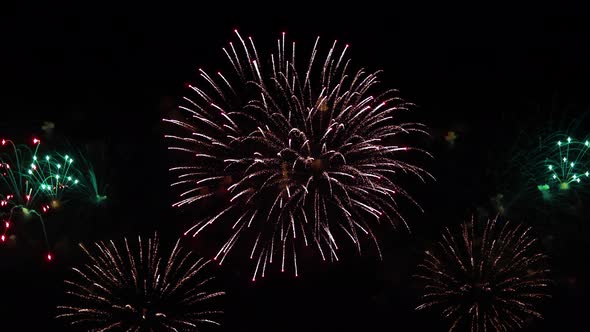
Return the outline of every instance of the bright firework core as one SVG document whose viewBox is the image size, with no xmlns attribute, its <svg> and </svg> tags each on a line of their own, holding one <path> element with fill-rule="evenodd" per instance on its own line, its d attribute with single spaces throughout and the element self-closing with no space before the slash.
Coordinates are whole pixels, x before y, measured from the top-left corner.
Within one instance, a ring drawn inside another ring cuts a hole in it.
<svg viewBox="0 0 590 332">
<path fill-rule="evenodd" d="M 284 272 L 286 261 L 293 261 L 293 272 L 297 275 L 297 251 L 299 247 L 313 246 L 324 260 L 338 260 L 339 241 L 344 238 L 352 242 L 357 251 L 361 252 L 361 239 L 369 239 L 379 248 L 373 228 L 382 222 L 409 227 L 398 210 L 398 199 L 405 198 L 415 203 L 398 182 L 403 175 L 412 174 L 421 179 L 429 174 L 405 160 L 409 150 L 422 151 L 408 146 L 407 140 L 418 134 L 425 134 L 424 125 L 413 123 L 400 123 L 400 115 L 414 106 L 402 100 L 396 90 L 379 91 L 377 74 L 351 70 L 351 63 L 346 54 L 349 45 L 340 48 L 335 41 L 322 58 L 317 38 L 307 64 L 296 62 L 295 43 L 287 43 L 284 35 L 279 39 L 277 52 L 260 56 L 251 37 L 245 40 L 235 31 L 241 46 L 237 47 L 232 43 L 224 50 L 233 70 L 227 75 L 219 72 L 213 77 L 200 68 L 201 86 L 190 84 L 191 93 L 179 108 L 185 112 L 185 119 L 164 119 L 175 126 L 167 137 L 171 143 L 170 149 L 180 152 L 171 170 L 179 176 L 173 186 L 181 189 L 177 207 L 215 199 L 222 207 L 191 227 L 185 234 L 195 236 L 212 224 L 224 225 L 228 234 L 216 257 L 221 263 L 238 241 L 249 247 L 250 258 L 256 262 L 254 276 L 264 276 L 268 264 L 278 263 Z"/>
</svg>

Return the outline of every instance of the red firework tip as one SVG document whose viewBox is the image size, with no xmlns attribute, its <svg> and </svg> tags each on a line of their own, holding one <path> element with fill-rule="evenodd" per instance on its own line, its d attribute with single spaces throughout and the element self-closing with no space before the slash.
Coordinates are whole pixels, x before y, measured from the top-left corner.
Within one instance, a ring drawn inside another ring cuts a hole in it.
<svg viewBox="0 0 590 332">
<path fill-rule="evenodd" d="M 2 145 L 5 145 L 6 144 L 6 140 L 4 139 L 2 139 Z"/>
<path fill-rule="evenodd" d="M 5 228 L 9 228 L 10 224 L 8 221 L 5 221 Z"/>
<path fill-rule="evenodd" d="M 37 144 L 41 142 L 40 141 L 38 138 L 33 138 L 33 144 Z"/>
<path fill-rule="evenodd" d="M 190 83 L 186 83 L 184 84 L 185 88 L 192 88 L 191 84 Z"/>
<path fill-rule="evenodd" d="M 51 254 L 52 253 L 48 253 L 46 257 L 48 261 L 52 261 L 52 257 L 53 258 Z"/>
<path fill-rule="evenodd" d="M 1 241 L 4 242 L 5 242 L 5 235 L 1 235 L 0 238 Z"/>
</svg>

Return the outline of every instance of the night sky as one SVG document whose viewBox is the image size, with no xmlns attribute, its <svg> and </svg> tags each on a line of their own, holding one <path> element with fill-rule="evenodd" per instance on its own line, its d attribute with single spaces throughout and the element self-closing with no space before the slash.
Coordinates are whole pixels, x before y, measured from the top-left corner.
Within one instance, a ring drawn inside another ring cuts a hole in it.
<svg viewBox="0 0 590 332">
<path fill-rule="evenodd" d="M 101 151 L 99 168 L 108 187 L 108 203 L 87 211 L 78 211 L 51 232 L 55 261 L 46 263 L 39 248 L 0 248 L 0 331 L 68 331 L 62 323 L 53 319 L 56 306 L 63 303 L 63 279 L 70 275 L 69 267 L 82 261 L 76 243 L 158 232 L 170 242 L 195 220 L 190 213 L 170 208 L 176 194 L 170 190 L 169 157 L 163 137 L 162 119 L 173 112 L 188 83 L 196 80 L 200 67 L 213 71 L 227 66 L 221 48 L 231 39 L 236 28 L 245 36 L 252 35 L 260 47 L 273 44 L 282 31 L 308 50 L 318 35 L 325 44 L 335 39 L 351 45 L 350 54 L 354 63 L 372 70 L 383 69 L 382 86 L 399 89 L 404 98 L 418 105 L 413 118 L 429 126 L 432 138 L 423 145 L 435 157 L 421 164 L 437 178 L 424 184 L 408 181 L 407 188 L 426 211 L 421 213 L 407 206 L 402 208 L 412 228 L 412 233 L 386 229 L 380 234 L 384 252 L 383 260 L 368 252 L 366 256 L 346 255 L 337 263 L 306 262 L 298 278 L 278 272 L 252 284 L 250 264 L 234 260 L 215 270 L 217 285 L 228 293 L 221 303 L 225 311 L 219 331 L 444 331 L 448 324 L 434 313 L 416 312 L 420 291 L 412 278 L 423 252 L 438 239 L 443 226 L 455 225 L 475 215 L 495 215 L 492 199 L 501 192 L 507 197 L 520 189 L 513 180 L 520 172 L 511 160 L 524 134 L 566 129 L 571 120 L 582 119 L 575 133 L 580 137 L 589 135 L 590 120 L 583 117 L 590 107 L 590 24 L 585 11 L 574 8 L 468 8 L 461 6 L 395 6 L 386 9 L 363 2 L 322 7 L 291 2 L 274 6 L 215 4 L 189 6 L 107 6 L 25 5 L 0 9 L 0 136 L 24 140 L 37 136 L 49 141 L 61 137 L 76 145 Z M 532 321 L 527 331 L 587 331 L 588 243 L 588 208 L 567 212 L 540 213 L 536 202 L 513 207 L 507 217 L 534 227 L 550 259 L 554 285 L 551 290 L 552 298 L 540 307 L 545 319 Z M 218 242 L 205 239 L 191 243 L 206 256 L 214 253 Z M 51 137 L 41 129 L 46 120 L 56 124 Z M 444 137 L 451 130 L 458 136 L 452 145 Z M 582 196 L 582 206 L 590 196 Z"/>
</svg>

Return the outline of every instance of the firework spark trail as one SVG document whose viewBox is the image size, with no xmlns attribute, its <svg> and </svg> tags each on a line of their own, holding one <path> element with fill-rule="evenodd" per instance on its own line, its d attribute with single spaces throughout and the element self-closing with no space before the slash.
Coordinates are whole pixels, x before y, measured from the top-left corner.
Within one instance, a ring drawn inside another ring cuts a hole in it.
<svg viewBox="0 0 590 332">
<path fill-rule="evenodd" d="M 297 269 L 296 255 L 297 239 L 302 239 L 305 246 L 315 246 L 324 259 L 337 260 L 338 240 L 341 235 L 350 239 L 361 253 L 361 238 L 371 238 L 379 248 L 371 227 L 377 223 L 388 222 L 396 227 L 399 222 L 408 227 L 398 210 L 398 197 L 404 197 L 417 205 L 396 180 L 410 173 L 424 181 L 430 174 L 402 159 L 410 151 L 427 152 L 403 144 L 402 140 L 415 134 L 426 134 L 425 126 L 415 123 L 398 123 L 399 114 L 414 106 L 402 100 L 394 89 L 373 95 L 378 84 L 378 73 L 352 72 L 350 61 L 346 55 L 348 44 L 341 49 L 335 41 L 322 61 L 319 55 L 319 37 L 315 42 L 312 54 L 301 76 L 295 63 L 295 42 L 289 48 L 284 35 L 277 42 L 277 52 L 264 59 L 260 57 L 252 38 L 243 39 L 236 31 L 240 46 L 231 43 L 223 50 L 234 70 L 228 77 L 218 72 L 214 77 L 199 68 L 199 75 L 205 82 L 202 87 L 189 85 L 195 97 L 184 97 L 180 108 L 186 115 L 186 119 L 163 119 L 175 128 L 175 134 L 165 135 L 171 143 L 169 148 L 179 153 L 183 161 L 170 169 L 179 176 L 173 187 L 182 187 L 180 198 L 173 206 L 180 207 L 213 197 L 220 189 L 230 194 L 227 206 L 207 218 L 196 222 L 185 234 L 195 236 L 212 224 L 230 222 L 233 231 L 217 256 L 224 260 L 238 240 L 249 243 L 256 268 L 253 279 L 279 254 L 283 270 L 286 259 L 293 260 L 293 270 Z"/>
<path fill-rule="evenodd" d="M 88 148 L 88 146 L 83 149 L 77 149 L 73 146 L 71 146 L 76 163 L 80 174 L 78 179 L 77 188 L 79 195 L 79 199 L 85 203 L 90 203 L 94 205 L 98 205 L 104 202 L 108 199 L 107 193 L 108 189 L 108 184 L 104 182 L 105 178 L 105 173 L 103 168 L 95 169 L 95 164 L 91 160 L 98 162 L 101 165 L 109 164 L 104 155 L 100 155 L 100 149 L 98 155 L 93 151 Z"/>
<path fill-rule="evenodd" d="M 417 277 L 425 282 L 424 294 L 417 310 L 432 309 L 439 310 L 443 316 L 451 321 L 450 331 L 465 329 L 472 331 L 508 331 L 523 327 L 530 316 L 542 318 L 535 306 L 538 301 L 549 296 L 547 292 L 551 282 L 547 277 L 549 270 L 545 269 L 546 255 L 536 251 L 535 245 L 537 240 L 530 235 L 530 229 L 507 222 L 501 226 L 496 219 L 489 220 L 482 226 L 474 223 L 472 218 L 471 222 L 462 224 L 459 232 L 455 233 L 446 228 L 442 235 L 442 239 L 432 251 L 427 251 L 425 260 L 419 267 L 419 273 Z"/>
<path fill-rule="evenodd" d="M 157 330 L 186 331 L 199 331 L 203 325 L 220 325 L 213 317 L 223 312 L 207 308 L 210 301 L 224 294 L 223 292 L 210 292 L 207 287 L 213 278 L 204 276 L 205 270 L 209 262 L 201 258 L 197 259 L 188 251 L 182 249 L 179 239 L 168 257 L 160 255 L 158 235 L 146 240 L 138 236 L 137 249 L 125 238 L 122 246 L 112 241 L 95 243 L 91 248 L 79 245 L 90 262 L 79 268 L 73 268 L 78 281 L 66 281 L 67 293 L 74 304 L 57 307 L 61 312 L 57 317 L 81 329 L 95 331 L 121 330 L 126 331 L 150 331 Z"/>
</svg>

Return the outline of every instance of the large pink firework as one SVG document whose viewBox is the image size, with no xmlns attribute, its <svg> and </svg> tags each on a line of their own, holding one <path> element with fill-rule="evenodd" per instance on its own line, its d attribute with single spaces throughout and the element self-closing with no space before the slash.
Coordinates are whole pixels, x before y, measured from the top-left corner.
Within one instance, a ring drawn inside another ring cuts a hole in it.
<svg viewBox="0 0 590 332">
<path fill-rule="evenodd" d="M 276 262 L 285 270 L 286 261 L 291 261 L 294 273 L 298 275 L 297 252 L 301 246 L 313 246 L 324 260 L 337 260 L 340 238 L 348 238 L 361 253 L 361 239 L 368 238 L 379 247 L 373 228 L 381 222 L 407 225 L 398 208 L 398 198 L 404 198 L 416 204 L 398 182 L 410 173 L 423 180 L 430 175 L 405 159 L 413 150 L 426 155 L 422 150 L 411 147 L 407 141 L 417 134 L 426 134 L 424 126 L 417 123 L 405 123 L 401 120 L 413 105 L 402 100 L 396 90 L 379 91 L 378 72 L 368 73 L 362 69 L 354 71 L 347 55 L 348 47 L 334 42 L 324 55 L 320 57 L 319 38 L 315 41 L 309 60 L 301 65 L 296 60 L 295 43 L 287 43 L 284 33 L 277 43 L 276 52 L 261 57 L 251 37 L 244 40 L 236 30 L 239 42 L 223 49 L 233 70 L 227 75 L 218 72 L 213 76 L 200 69 L 201 84 L 190 84 L 191 96 L 184 97 L 180 108 L 184 116 L 163 120 L 173 125 L 167 136 L 171 150 L 180 151 L 173 158 L 175 165 L 171 169 L 179 178 L 172 186 L 178 188 L 180 197 L 174 206 L 181 207 L 227 197 L 220 209 L 197 221 L 185 234 L 195 236 L 217 223 L 220 231 L 227 231 L 226 240 L 216 257 L 221 263 L 238 242 L 244 244 L 255 263 L 254 277 L 264 275 L 268 265 Z"/>
</svg>

